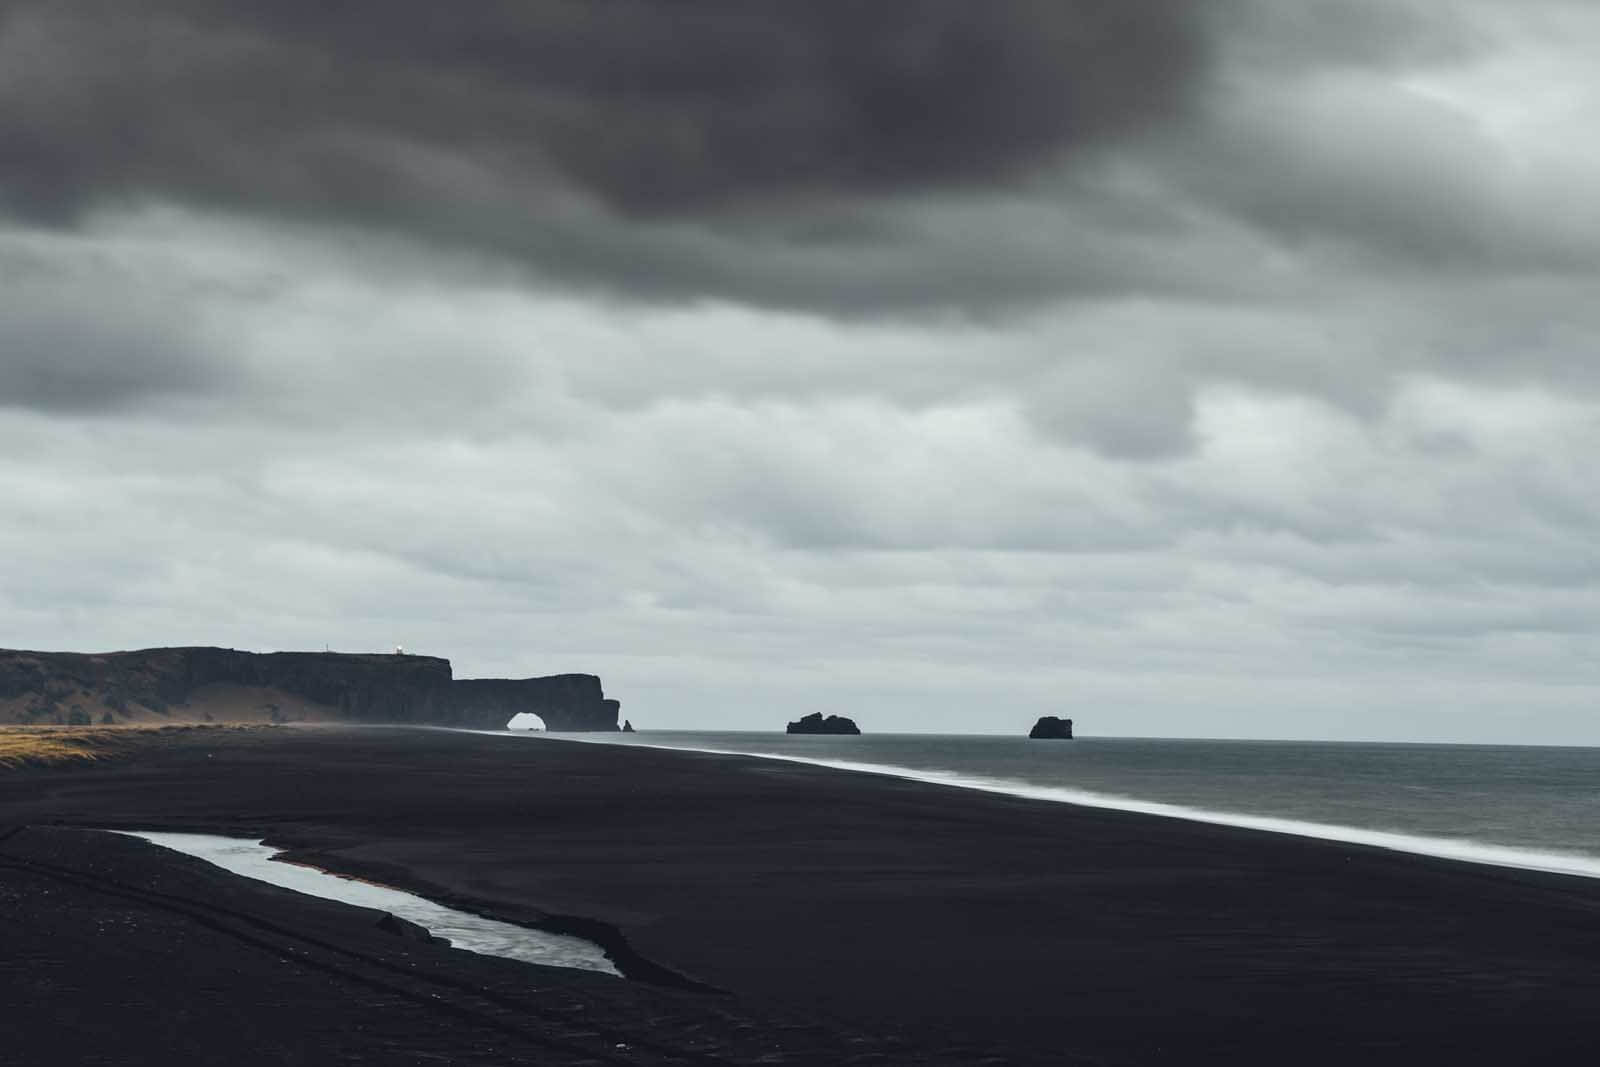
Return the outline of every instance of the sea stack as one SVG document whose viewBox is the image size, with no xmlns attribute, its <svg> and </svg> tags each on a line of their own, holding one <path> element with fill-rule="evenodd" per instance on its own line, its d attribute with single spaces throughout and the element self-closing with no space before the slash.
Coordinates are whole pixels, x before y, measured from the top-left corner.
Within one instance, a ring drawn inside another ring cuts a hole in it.
<svg viewBox="0 0 1600 1067">
<path fill-rule="evenodd" d="M 626 720 L 625 718 L 621 732 L 626 733 L 633 733 L 635 730 L 631 723 L 631 720 Z"/>
<path fill-rule="evenodd" d="M 852 719 L 831 714 L 825 718 L 821 713 L 813 713 L 787 724 L 786 734 L 842 735 L 858 735 L 862 733 Z"/>
<path fill-rule="evenodd" d="M 1038 719 L 1029 734 L 1029 739 L 1073 739 L 1073 724 L 1071 719 L 1064 719 L 1053 716 L 1045 716 Z"/>
</svg>

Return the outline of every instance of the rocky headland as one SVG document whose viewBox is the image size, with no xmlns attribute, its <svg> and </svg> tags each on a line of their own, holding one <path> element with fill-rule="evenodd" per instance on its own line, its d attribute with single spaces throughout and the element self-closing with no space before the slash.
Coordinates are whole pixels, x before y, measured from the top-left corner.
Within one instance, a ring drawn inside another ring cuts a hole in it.
<svg viewBox="0 0 1600 1067">
<path fill-rule="evenodd" d="M 499 729 L 516 713 L 532 712 L 554 731 L 617 731 L 619 702 L 605 697 L 598 677 L 581 673 L 521 679 L 455 679 L 449 659 L 420 655 L 287 652 L 260 654 L 221 648 L 187 647 L 94 654 L 0 650 L 0 723 L 85 726 L 169 721 L 266 722 L 310 721 L 431 725 Z"/>
</svg>

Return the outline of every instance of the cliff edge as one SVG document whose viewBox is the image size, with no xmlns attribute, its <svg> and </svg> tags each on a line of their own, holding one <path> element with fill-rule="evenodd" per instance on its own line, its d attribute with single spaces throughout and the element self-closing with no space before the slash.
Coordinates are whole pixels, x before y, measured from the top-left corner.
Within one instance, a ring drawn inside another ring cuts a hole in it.
<svg viewBox="0 0 1600 1067">
<path fill-rule="evenodd" d="M 314 721 L 438 725 L 499 730 L 515 713 L 534 712 L 554 731 L 617 731 L 620 703 L 605 697 L 597 676 L 577 673 L 525 679 L 454 679 L 449 660 L 431 656 L 297 652 L 260 654 L 220 648 L 190 647 L 89 654 L 0 650 L 0 722 L 78 725 L 162 721 Z"/>
</svg>

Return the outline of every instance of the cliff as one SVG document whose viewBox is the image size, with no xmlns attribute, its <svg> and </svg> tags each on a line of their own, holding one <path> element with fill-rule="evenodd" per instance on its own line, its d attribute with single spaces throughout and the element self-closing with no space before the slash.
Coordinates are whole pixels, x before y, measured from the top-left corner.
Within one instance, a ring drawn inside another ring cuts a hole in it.
<svg viewBox="0 0 1600 1067">
<path fill-rule="evenodd" d="M 534 712 L 554 731 L 616 731 L 620 703 L 604 697 L 599 678 L 579 673 L 527 679 L 455 680 L 449 660 L 429 656 L 290 652 L 262 654 L 196 646 L 98 654 L 56 653 L 0 650 L 0 722 L 76 724 L 200 719 L 223 721 L 329 721 L 439 725 L 499 729 L 517 712 Z"/>
</svg>

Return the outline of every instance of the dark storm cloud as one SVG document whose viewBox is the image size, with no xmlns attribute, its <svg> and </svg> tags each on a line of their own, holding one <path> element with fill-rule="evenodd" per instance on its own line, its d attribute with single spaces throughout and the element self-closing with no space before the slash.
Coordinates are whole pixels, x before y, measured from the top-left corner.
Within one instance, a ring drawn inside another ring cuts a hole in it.
<svg viewBox="0 0 1600 1067">
<path fill-rule="evenodd" d="M 624 218 L 699 218 L 930 188 L 983 186 L 1180 113 L 1205 65 L 1201 5 L 1181 0 L 926 0 L 873 5 L 844 0 L 747 0 L 478 3 L 465 7 L 412 0 L 236 2 L 11 0 L 0 7 L 0 204 L 33 221 L 70 222 L 90 207 L 147 198 L 387 225 L 476 244 L 552 210 L 550 200 L 574 189 Z"/>
<path fill-rule="evenodd" d="M 0 227 L 0 407 L 53 413 L 98 415 L 160 408 L 175 398 L 221 397 L 244 384 L 243 371 L 211 356 L 202 314 L 192 296 L 162 277 L 158 263 L 119 264 L 116 253 L 75 238 L 60 242 L 27 242 L 17 230 Z"/>
<path fill-rule="evenodd" d="M 18 306 L 0 297 L 0 406 L 47 411 L 94 414 L 147 406 L 153 399 L 209 391 L 221 385 L 224 375 L 162 324 L 113 308 L 86 315 L 82 307 L 40 305 Z"/>
</svg>

